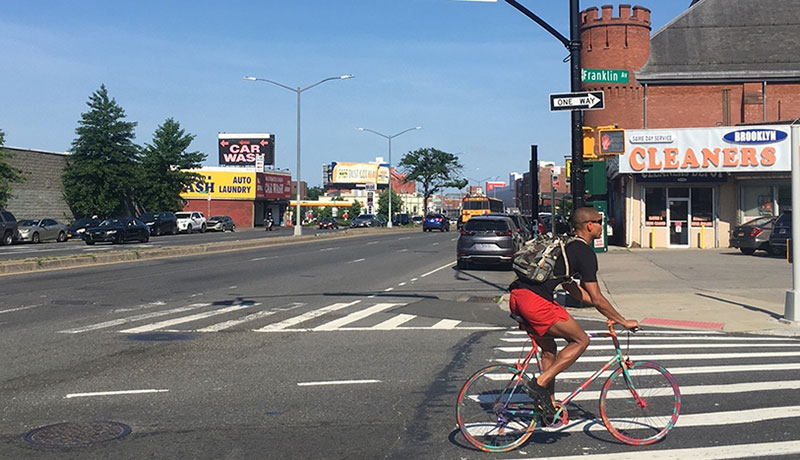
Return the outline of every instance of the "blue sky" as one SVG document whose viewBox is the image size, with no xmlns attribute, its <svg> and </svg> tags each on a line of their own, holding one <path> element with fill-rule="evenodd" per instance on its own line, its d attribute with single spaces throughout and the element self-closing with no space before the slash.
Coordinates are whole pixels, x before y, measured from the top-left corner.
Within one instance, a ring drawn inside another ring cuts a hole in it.
<svg viewBox="0 0 800 460">
<path fill-rule="evenodd" d="M 432 146 L 458 155 L 464 165 L 464 174 L 476 181 L 526 170 L 531 144 L 538 144 L 540 159 L 562 163 L 570 148 L 568 112 L 549 113 L 548 94 L 570 90 L 566 49 L 544 30 L 505 3 L 468 3 L 449 0 L 382 0 L 152 1 L 131 2 L 80 0 L 4 2 L 0 19 L 0 127 L 6 134 L 6 145 L 53 151 L 68 151 L 89 96 L 103 84 L 126 112 L 128 121 L 138 122 L 136 143 L 149 143 L 156 128 L 171 116 L 196 138 L 191 148 L 208 154 L 207 165 L 217 165 L 217 132 L 268 132 L 276 134 L 276 168 L 296 170 L 296 93 L 266 83 L 243 81 L 245 74 L 274 80 L 292 87 L 305 87 L 331 75 L 354 74 L 354 79 L 329 81 L 302 94 L 302 179 L 313 185 L 321 184 L 321 165 L 333 161 L 372 161 L 388 152 L 385 138 L 355 129 L 360 126 L 390 135 L 421 124 L 425 128 L 394 138 L 392 162 L 397 163 L 406 151 Z M 568 1 L 522 0 L 524 5 L 568 36 Z M 690 0 L 645 0 L 629 3 L 650 8 L 654 32 L 688 8 Z M 611 2 L 582 0 L 581 9 Z"/>
</svg>

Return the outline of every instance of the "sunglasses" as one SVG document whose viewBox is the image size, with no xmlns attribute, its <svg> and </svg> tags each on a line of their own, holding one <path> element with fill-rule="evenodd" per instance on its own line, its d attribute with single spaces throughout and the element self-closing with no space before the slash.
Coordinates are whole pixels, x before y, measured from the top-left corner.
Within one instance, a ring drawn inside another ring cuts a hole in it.
<svg viewBox="0 0 800 460">
<path fill-rule="evenodd" d="M 600 219 L 594 220 L 583 221 L 585 222 L 583 223 L 589 223 L 602 224 L 603 220 L 601 217 Z"/>
</svg>

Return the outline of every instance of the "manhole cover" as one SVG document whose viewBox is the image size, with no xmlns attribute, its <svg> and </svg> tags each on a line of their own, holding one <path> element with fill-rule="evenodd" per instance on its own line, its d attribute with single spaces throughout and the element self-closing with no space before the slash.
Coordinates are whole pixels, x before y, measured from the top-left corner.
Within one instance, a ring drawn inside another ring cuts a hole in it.
<svg viewBox="0 0 800 460">
<path fill-rule="evenodd" d="M 191 334 L 172 333 L 164 332 L 156 332 L 154 333 L 147 333 L 135 334 L 127 336 L 128 340 L 143 341 L 173 341 L 190 340 L 196 337 Z"/>
<path fill-rule="evenodd" d="M 24 438 L 27 442 L 41 446 L 57 448 L 78 447 L 122 438 L 131 432 L 131 428 L 125 424 L 109 421 L 94 421 L 90 422 L 67 422 L 36 428 L 25 434 Z"/>
</svg>

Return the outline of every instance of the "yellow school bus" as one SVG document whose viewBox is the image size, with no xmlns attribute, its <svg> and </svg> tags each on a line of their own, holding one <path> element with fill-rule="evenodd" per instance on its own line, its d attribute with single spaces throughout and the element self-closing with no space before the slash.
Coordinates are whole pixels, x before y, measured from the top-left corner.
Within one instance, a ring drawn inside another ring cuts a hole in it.
<svg viewBox="0 0 800 460">
<path fill-rule="evenodd" d="M 471 197 L 465 197 L 462 201 L 461 212 L 459 222 L 459 227 L 462 225 L 472 217 L 492 213 L 500 213 L 504 212 L 504 206 L 502 200 L 494 198 L 482 196 L 473 196 Z"/>
</svg>

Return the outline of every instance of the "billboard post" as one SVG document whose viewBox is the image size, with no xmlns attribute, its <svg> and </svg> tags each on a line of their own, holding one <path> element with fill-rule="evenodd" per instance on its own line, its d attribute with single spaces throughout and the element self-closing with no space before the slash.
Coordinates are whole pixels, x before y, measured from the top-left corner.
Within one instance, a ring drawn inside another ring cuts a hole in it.
<svg viewBox="0 0 800 460">
<path fill-rule="evenodd" d="M 793 209 L 795 204 L 800 203 L 800 125 L 791 125 L 791 181 L 792 189 L 791 193 Z M 797 290 L 800 289 L 800 268 L 798 268 L 798 263 L 792 263 L 792 289 L 786 292 L 785 301 L 784 319 L 792 322 L 796 321 L 796 314 Z M 792 211 L 792 230 L 790 236 L 790 240 L 792 244 L 789 245 L 792 252 L 792 261 L 800 260 L 800 245 L 794 244 L 793 234 L 800 231 L 793 229 L 800 228 L 800 212 Z"/>
</svg>

